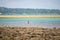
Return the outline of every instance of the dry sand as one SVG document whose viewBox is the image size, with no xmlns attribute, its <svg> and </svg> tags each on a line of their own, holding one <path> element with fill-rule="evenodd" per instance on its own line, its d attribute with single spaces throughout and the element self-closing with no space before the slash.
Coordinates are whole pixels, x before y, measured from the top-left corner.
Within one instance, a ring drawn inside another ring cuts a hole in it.
<svg viewBox="0 0 60 40">
<path fill-rule="evenodd" d="M 60 40 L 60 28 L 55 28 L 51 29 L 45 28 L 32 28 L 22 27 L 24 28 L 20 27 L 0 27 L 0 40 Z"/>
<path fill-rule="evenodd" d="M 52 16 L 54 15 L 50 16 L 51 15 L 43 16 L 32 16 L 34 15 L 30 16 L 13 16 L 15 15 L 8 16 L 10 15 L 6 16 L 1 16 L 0 14 L 0 18 L 60 18 L 60 16 L 56 15 L 58 16 Z"/>
</svg>

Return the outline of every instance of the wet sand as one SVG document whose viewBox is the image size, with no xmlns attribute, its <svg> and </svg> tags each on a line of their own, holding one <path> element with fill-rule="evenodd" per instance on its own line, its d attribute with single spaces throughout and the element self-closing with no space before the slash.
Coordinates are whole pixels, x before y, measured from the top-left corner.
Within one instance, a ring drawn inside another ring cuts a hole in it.
<svg viewBox="0 0 60 40">
<path fill-rule="evenodd" d="M 60 28 L 51 28 L 53 29 L 45 28 L 39 28 L 35 27 L 37 28 L 33 27 L 35 28 L 31 27 L 32 28 L 26 27 L 0 27 L 0 40 L 60 40 Z"/>
</svg>

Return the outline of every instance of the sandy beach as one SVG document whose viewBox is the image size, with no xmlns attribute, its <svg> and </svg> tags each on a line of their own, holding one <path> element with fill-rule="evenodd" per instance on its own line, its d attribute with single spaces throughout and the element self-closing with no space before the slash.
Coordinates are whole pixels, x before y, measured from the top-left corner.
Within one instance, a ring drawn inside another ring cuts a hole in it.
<svg viewBox="0 0 60 40">
<path fill-rule="evenodd" d="M 53 29 L 45 28 L 36 28 L 38 27 L 34 28 L 24 27 L 0 27 L 0 40 L 60 40 L 60 28 L 51 28 Z"/>
<path fill-rule="evenodd" d="M 10 16 L 0 16 L 0 18 L 60 18 L 60 16 L 52 16 L 54 15 L 50 16 L 49 15 L 47 16 L 18 16 L 12 15 Z"/>
</svg>

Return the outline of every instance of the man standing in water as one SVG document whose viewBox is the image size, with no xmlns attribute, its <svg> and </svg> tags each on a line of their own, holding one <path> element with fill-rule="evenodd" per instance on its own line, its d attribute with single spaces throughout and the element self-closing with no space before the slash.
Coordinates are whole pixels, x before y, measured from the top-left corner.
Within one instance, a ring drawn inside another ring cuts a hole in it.
<svg viewBox="0 0 60 40">
<path fill-rule="evenodd" d="M 29 21 L 28 19 L 28 23 L 29 25 Z"/>
</svg>

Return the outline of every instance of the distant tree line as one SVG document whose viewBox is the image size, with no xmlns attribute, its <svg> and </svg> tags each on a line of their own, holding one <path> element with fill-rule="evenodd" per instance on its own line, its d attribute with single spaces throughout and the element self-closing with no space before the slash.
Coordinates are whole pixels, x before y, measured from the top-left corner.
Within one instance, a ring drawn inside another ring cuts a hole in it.
<svg viewBox="0 0 60 40">
<path fill-rule="evenodd" d="M 60 15 L 60 10 L 58 9 L 30 9 L 18 8 L 10 8 L 0 7 L 0 13 L 3 13 L 0 15 Z"/>
</svg>

